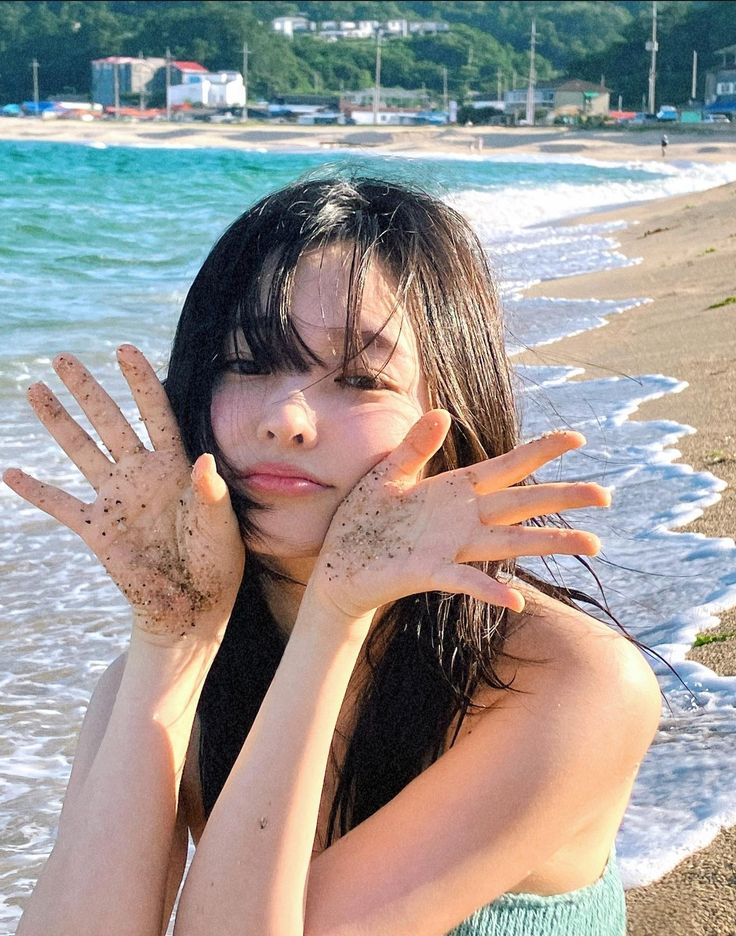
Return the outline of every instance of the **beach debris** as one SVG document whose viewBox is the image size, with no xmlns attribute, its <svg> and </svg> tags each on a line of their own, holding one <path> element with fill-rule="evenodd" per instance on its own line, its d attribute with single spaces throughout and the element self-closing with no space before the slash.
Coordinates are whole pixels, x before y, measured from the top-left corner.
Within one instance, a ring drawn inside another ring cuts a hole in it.
<svg viewBox="0 0 736 936">
<path fill-rule="evenodd" d="M 715 303 L 708 306 L 707 309 L 713 309 L 723 307 L 729 305 L 736 304 L 736 296 L 731 295 L 718 302 Z"/>
<path fill-rule="evenodd" d="M 648 230 L 642 235 L 641 235 L 639 239 L 642 239 L 652 235 L 671 230 L 671 228 L 667 227 L 659 227 L 654 229 Z"/>
</svg>

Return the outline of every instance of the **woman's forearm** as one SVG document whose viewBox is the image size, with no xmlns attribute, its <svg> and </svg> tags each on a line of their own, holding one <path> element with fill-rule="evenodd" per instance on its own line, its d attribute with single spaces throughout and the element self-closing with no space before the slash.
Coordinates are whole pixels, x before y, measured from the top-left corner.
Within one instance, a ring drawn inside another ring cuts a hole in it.
<svg viewBox="0 0 736 936">
<path fill-rule="evenodd" d="M 179 936 L 203 936 L 217 932 L 218 936 L 301 936 L 308 875 L 329 749 L 345 692 L 372 617 L 340 622 L 306 596 L 284 655 L 241 752 L 210 817 L 194 859 L 180 899 L 175 932 Z"/>
<path fill-rule="evenodd" d="M 201 687 L 214 654 L 211 648 L 190 649 L 152 646 L 134 637 L 123 676 L 104 736 L 88 774 L 72 803 L 65 804 L 57 841 L 21 921 L 17 936 L 111 936 L 160 936 L 161 925 L 181 774 Z"/>
</svg>

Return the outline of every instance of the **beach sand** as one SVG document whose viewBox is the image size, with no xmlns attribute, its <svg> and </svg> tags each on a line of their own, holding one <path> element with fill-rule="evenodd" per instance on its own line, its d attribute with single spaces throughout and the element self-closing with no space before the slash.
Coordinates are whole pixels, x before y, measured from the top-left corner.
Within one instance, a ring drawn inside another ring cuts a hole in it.
<svg viewBox="0 0 736 936">
<path fill-rule="evenodd" d="M 636 266 L 539 284 L 530 293 L 577 298 L 651 298 L 654 302 L 613 317 L 607 326 L 542 347 L 521 357 L 527 362 L 584 365 L 587 377 L 660 373 L 689 382 L 688 389 L 641 405 L 639 419 L 670 419 L 696 427 L 698 433 L 680 439 L 681 460 L 699 470 L 710 471 L 729 483 L 720 500 L 687 528 L 711 536 L 734 536 L 736 522 L 736 303 L 710 308 L 736 295 L 736 183 L 701 193 L 641 204 L 593 216 L 590 220 L 625 219 L 631 226 L 613 234 L 625 255 L 643 260 Z M 661 127 L 631 131 L 574 131 L 563 128 L 399 128 L 392 130 L 327 127 L 150 124 L 0 119 L 0 139 L 39 139 L 90 144 L 189 147 L 232 147 L 246 150 L 345 150 L 383 153 L 479 155 L 478 139 L 484 155 L 502 154 L 572 155 L 607 161 L 660 160 Z M 709 847 L 689 858 L 656 884 L 628 892 L 629 936 L 736 936 L 736 829 L 724 830 Z M 667 158 L 700 162 L 736 161 L 736 125 L 666 128 L 670 139 Z M 736 674 L 736 610 L 722 614 L 718 636 L 732 635 L 690 653 L 720 674 Z"/>
<path fill-rule="evenodd" d="M 630 226 L 613 234 L 625 256 L 643 259 L 639 265 L 539 284 L 528 294 L 572 298 L 652 298 L 652 303 L 612 317 L 607 326 L 527 352 L 519 359 L 528 363 L 567 364 L 586 368 L 582 379 L 619 374 L 631 375 L 660 373 L 687 381 L 687 389 L 641 405 L 636 419 L 670 419 L 695 427 L 698 433 L 679 439 L 680 460 L 698 470 L 709 471 L 729 483 L 718 502 L 685 529 L 711 536 L 733 537 L 736 531 L 736 187 L 734 183 L 700 193 L 636 205 L 572 222 L 624 219 Z M 736 829 L 724 830 L 709 847 L 690 857 L 657 883 L 628 892 L 629 936 L 734 936 L 736 932 Z M 736 675 L 736 608 L 724 613 L 713 633 L 725 639 L 699 647 L 688 654 L 723 675 Z M 731 304 L 718 305 L 730 297 Z"/>
<path fill-rule="evenodd" d="M 246 125 L 234 124 L 143 122 L 104 120 L 89 122 L 68 119 L 0 118 L 0 139 L 42 140 L 100 145 L 166 146 L 183 148 L 218 147 L 241 149 L 245 151 L 343 150 L 392 154 L 455 155 L 480 154 L 479 141 L 484 155 L 530 153 L 555 156 L 575 156 L 608 161 L 661 160 L 660 142 L 663 127 L 582 131 L 564 127 L 505 128 L 473 127 L 398 127 L 389 129 L 329 126 L 267 125 L 250 122 Z M 668 158 L 706 162 L 736 160 L 736 124 L 665 127 L 670 140 Z"/>
</svg>

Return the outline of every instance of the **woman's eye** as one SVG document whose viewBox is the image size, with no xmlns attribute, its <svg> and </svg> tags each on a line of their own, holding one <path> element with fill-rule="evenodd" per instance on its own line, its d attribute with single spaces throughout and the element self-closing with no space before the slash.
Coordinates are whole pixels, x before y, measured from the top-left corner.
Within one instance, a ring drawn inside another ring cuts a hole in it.
<svg viewBox="0 0 736 936">
<path fill-rule="evenodd" d="M 379 374 L 364 373 L 366 374 L 348 374 L 336 378 L 336 382 L 354 389 L 361 390 L 371 390 L 386 389 L 386 383 Z"/>
<path fill-rule="evenodd" d="M 258 365 L 253 359 L 238 358 L 226 359 L 223 364 L 223 369 L 231 373 L 246 375 L 255 375 L 264 373 L 263 367 Z"/>
</svg>

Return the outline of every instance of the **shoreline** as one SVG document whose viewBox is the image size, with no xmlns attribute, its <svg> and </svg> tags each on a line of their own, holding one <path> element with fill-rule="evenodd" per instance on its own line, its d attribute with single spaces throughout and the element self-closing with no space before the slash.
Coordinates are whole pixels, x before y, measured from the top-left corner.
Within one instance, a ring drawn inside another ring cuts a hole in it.
<svg viewBox="0 0 736 936">
<path fill-rule="evenodd" d="M 234 149 L 244 152 L 374 153 L 380 155 L 488 159 L 503 156 L 567 157 L 613 162 L 663 162 L 659 143 L 664 129 L 671 139 L 666 160 L 712 163 L 736 160 L 736 125 L 658 126 L 625 130 L 621 128 L 586 130 L 564 127 L 473 127 L 459 126 L 421 127 L 325 126 L 234 124 L 132 122 L 108 120 L 92 122 L 65 119 L 1 118 L 0 123 L 0 140 L 69 143 L 93 146 L 115 146 Z"/>
<path fill-rule="evenodd" d="M 630 419 L 642 421 L 667 419 L 696 428 L 696 432 L 678 439 L 679 462 L 716 475 L 727 484 L 718 502 L 706 508 L 699 518 L 677 529 L 711 536 L 733 538 L 736 527 L 736 283 L 736 182 L 714 188 L 576 217 L 560 223 L 570 225 L 624 220 L 628 226 L 612 233 L 618 251 L 638 264 L 593 273 L 542 281 L 524 292 L 528 296 L 610 299 L 647 297 L 652 301 L 609 317 L 604 326 L 534 348 L 514 357 L 520 363 L 571 365 L 586 369 L 575 381 L 618 374 L 665 374 L 688 383 L 682 392 L 646 401 Z M 655 883 L 626 892 L 630 936 L 733 936 L 736 930 L 736 827 L 722 830 L 707 847 L 693 854 Z M 736 607 L 719 614 L 720 624 L 704 633 L 713 640 L 689 651 L 686 658 L 699 661 L 721 676 L 736 675 Z"/>
</svg>

